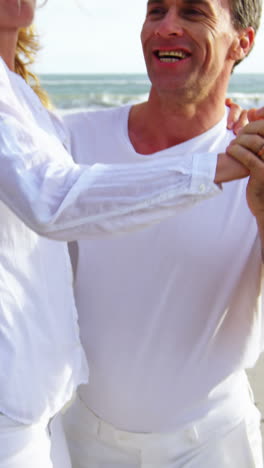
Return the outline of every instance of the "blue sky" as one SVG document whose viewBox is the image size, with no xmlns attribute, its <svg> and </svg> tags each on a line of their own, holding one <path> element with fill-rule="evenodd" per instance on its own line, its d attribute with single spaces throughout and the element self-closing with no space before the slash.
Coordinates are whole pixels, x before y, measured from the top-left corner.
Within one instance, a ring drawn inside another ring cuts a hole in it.
<svg viewBox="0 0 264 468">
<path fill-rule="evenodd" d="M 37 11 L 35 22 L 40 34 L 42 47 L 35 69 L 39 73 L 145 73 L 145 68 L 139 38 L 141 26 L 144 19 L 146 0 L 98 0 L 94 1 L 88 0 L 48 0 L 48 3 Z M 264 73 L 264 54 L 263 50 L 264 30 L 264 20 L 258 34 L 255 48 L 249 58 L 237 68 L 237 73 Z"/>
</svg>

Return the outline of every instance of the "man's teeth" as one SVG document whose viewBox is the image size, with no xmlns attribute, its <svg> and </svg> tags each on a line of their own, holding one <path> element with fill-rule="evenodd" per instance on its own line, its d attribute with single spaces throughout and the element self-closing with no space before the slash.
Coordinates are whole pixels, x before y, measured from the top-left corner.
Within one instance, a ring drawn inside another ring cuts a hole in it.
<svg viewBox="0 0 264 468">
<path fill-rule="evenodd" d="M 187 56 L 188 55 L 184 52 L 180 50 L 176 50 L 178 51 L 158 51 L 157 55 L 160 60 L 160 61 L 169 63 L 170 62 L 175 62 L 186 58 Z"/>
</svg>

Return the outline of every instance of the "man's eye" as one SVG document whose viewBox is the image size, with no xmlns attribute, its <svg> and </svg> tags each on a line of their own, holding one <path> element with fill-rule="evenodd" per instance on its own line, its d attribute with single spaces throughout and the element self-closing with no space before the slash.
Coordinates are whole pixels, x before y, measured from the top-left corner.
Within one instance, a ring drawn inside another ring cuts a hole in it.
<svg viewBox="0 0 264 468">
<path fill-rule="evenodd" d="M 185 15 L 194 16 L 203 16 L 206 14 L 201 10 L 193 8 L 187 8 L 183 10 L 183 14 Z"/>
<path fill-rule="evenodd" d="M 149 17 L 150 16 L 156 16 L 163 15 L 165 11 L 165 9 L 160 7 L 152 7 L 154 8 L 150 8 L 147 13 Z"/>
</svg>

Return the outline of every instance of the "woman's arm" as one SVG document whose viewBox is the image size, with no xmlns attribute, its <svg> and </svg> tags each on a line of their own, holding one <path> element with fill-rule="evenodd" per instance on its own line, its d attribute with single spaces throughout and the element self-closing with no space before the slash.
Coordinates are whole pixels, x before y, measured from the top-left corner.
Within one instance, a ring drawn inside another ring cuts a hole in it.
<svg viewBox="0 0 264 468">
<path fill-rule="evenodd" d="M 217 154 L 191 154 L 161 159 L 151 159 L 143 163 L 122 165 L 104 165 L 82 166 L 74 163 L 61 143 L 56 138 L 37 126 L 34 121 L 22 113 L 9 81 L 8 70 L 1 61 L 0 71 L 0 199 L 30 227 L 41 235 L 60 240 L 71 240 L 133 230 L 159 221 L 174 214 L 176 211 L 207 197 L 217 194 L 220 190 L 214 183 Z"/>
</svg>

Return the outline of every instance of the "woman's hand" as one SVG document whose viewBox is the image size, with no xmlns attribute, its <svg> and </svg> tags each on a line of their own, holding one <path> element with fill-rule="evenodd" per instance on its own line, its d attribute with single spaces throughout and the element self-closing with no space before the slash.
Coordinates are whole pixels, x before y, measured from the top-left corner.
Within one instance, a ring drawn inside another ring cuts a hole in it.
<svg viewBox="0 0 264 468">
<path fill-rule="evenodd" d="M 248 111 L 241 108 L 238 104 L 233 102 L 231 98 L 227 98 L 225 102 L 226 106 L 228 106 L 230 109 L 227 121 L 227 128 L 233 131 L 236 136 L 242 128 L 246 125 L 247 125 L 249 121 L 248 116 Z"/>
</svg>

